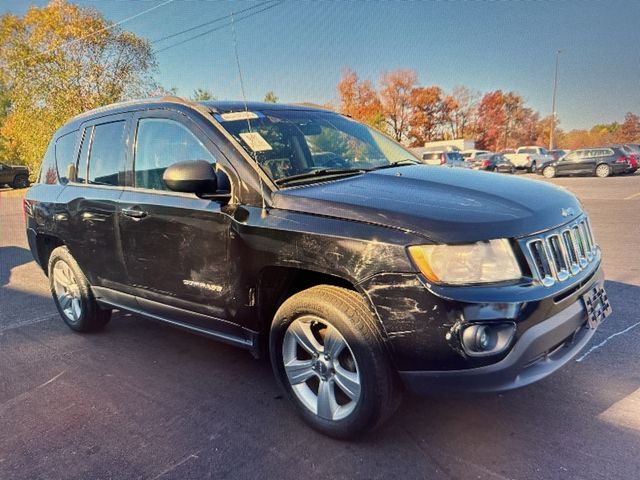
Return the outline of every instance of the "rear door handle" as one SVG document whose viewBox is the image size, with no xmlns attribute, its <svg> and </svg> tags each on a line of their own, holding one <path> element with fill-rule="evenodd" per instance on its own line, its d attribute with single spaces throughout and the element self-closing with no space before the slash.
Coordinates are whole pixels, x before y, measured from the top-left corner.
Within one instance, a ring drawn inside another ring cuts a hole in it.
<svg viewBox="0 0 640 480">
<path fill-rule="evenodd" d="M 133 208 L 124 208 L 120 211 L 122 211 L 123 215 L 136 219 L 139 219 L 144 217 L 148 214 L 144 211 L 139 209 Z"/>
</svg>

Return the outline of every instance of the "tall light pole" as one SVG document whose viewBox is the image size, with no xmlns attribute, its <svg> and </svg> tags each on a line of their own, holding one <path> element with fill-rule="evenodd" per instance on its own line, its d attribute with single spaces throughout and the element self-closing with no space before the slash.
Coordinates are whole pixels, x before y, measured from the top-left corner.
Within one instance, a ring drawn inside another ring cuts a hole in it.
<svg viewBox="0 0 640 480">
<path fill-rule="evenodd" d="M 556 53 L 555 74 L 554 81 L 552 103 L 552 114 L 550 135 L 549 146 L 550 150 L 554 149 L 554 141 L 556 122 L 556 97 L 557 91 L 558 77 L 559 57 L 562 50 L 557 50 Z"/>
</svg>

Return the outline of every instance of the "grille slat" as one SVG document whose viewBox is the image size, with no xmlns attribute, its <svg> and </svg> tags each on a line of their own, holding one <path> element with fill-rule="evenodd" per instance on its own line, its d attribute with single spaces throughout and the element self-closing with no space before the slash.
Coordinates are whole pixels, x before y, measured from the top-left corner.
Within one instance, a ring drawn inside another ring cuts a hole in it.
<svg viewBox="0 0 640 480">
<path fill-rule="evenodd" d="M 526 242 L 527 250 L 535 277 L 545 286 L 552 286 L 556 281 L 562 282 L 583 270 L 593 261 L 596 255 L 597 247 L 594 241 L 588 218 L 584 217 L 569 225 L 558 230 L 553 230 Z"/>
</svg>

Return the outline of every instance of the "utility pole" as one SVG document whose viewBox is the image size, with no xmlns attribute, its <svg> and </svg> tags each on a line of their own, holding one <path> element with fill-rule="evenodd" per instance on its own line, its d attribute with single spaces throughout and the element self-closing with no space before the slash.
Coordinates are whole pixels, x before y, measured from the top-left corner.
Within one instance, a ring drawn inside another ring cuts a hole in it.
<svg viewBox="0 0 640 480">
<path fill-rule="evenodd" d="M 557 50 L 556 53 L 555 74 L 554 81 L 552 101 L 552 114 L 550 135 L 549 146 L 550 150 L 554 149 L 554 143 L 555 129 L 557 121 L 556 106 L 556 97 L 557 91 L 558 77 L 559 57 L 562 50 Z"/>
</svg>

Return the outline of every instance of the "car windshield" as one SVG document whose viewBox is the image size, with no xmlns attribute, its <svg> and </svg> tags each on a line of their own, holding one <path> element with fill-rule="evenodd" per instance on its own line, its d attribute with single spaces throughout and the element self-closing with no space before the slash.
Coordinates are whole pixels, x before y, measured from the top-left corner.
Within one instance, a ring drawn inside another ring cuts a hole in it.
<svg viewBox="0 0 640 480">
<path fill-rule="evenodd" d="M 266 110 L 218 114 L 214 116 L 221 124 L 257 162 L 264 171 L 278 184 L 306 182 L 333 175 L 354 174 L 399 163 L 420 163 L 415 156 L 398 144 L 372 128 L 335 113 L 309 110 Z"/>
</svg>

